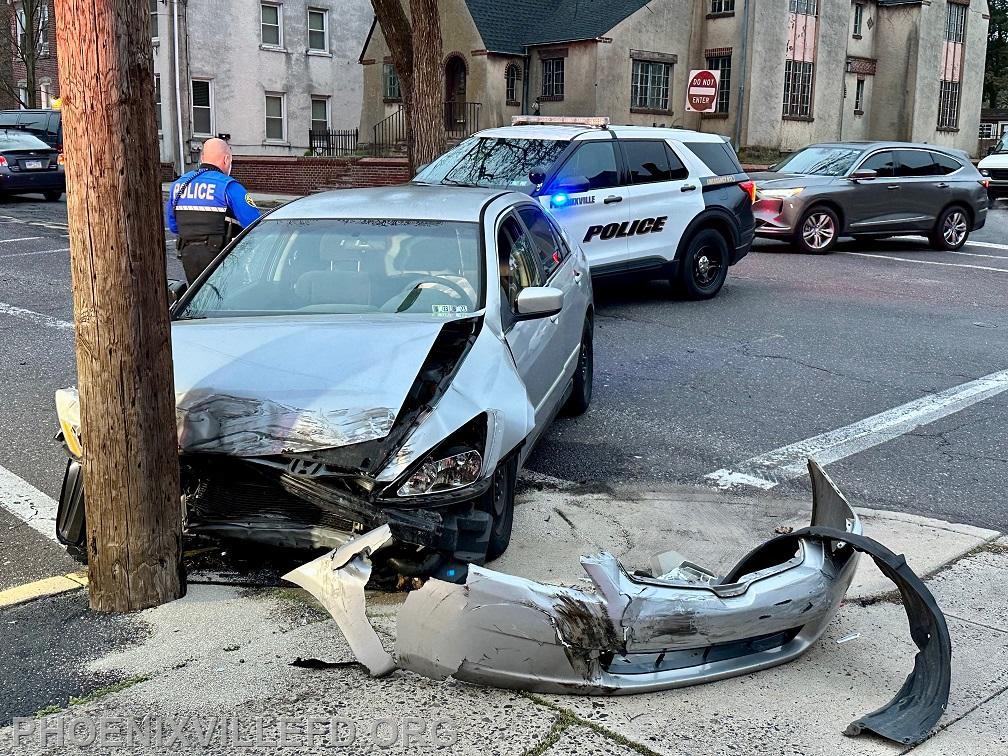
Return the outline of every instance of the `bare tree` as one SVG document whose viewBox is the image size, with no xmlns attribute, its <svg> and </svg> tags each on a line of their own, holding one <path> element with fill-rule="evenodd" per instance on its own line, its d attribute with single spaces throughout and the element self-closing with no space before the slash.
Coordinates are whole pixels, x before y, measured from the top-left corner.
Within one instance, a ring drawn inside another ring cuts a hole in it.
<svg viewBox="0 0 1008 756">
<path fill-rule="evenodd" d="M 387 43 L 400 84 L 406 127 L 407 149 L 411 171 L 415 172 L 417 166 L 430 162 L 445 150 L 444 111 L 444 89 L 442 81 L 442 63 L 443 47 L 437 0 L 409 0 L 410 17 L 408 17 L 401 0 L 372 0 L 372 6 Z"/>
<path fill-rule="evenodd" d="M 17 85 L 13 79 L 0 81 L 0 86 L 13 97 L 20 106 L 27 108 L 37 107 L 37 71 L 39 59 L 49 54 L 48 45 L 48 30 L 51 22 L 48 0 L 18 0 L 8 4 L 3 19 L 4 26 L 2 33 L 4 38 L 0 48 L 11 55 L 13 60 L 22 64 L 25 72 L 25 83 L 23 88 Z"/>
</svg>

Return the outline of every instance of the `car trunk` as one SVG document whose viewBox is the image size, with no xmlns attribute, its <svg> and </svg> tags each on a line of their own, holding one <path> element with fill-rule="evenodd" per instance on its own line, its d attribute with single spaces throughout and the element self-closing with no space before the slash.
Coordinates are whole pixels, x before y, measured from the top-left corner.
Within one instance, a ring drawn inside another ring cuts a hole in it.
<svg viewBox="0 0 1008 756">
<path fill-rule="evenodd" d="M 8 168 L 13 171 L 40 171 L 48 170 L 55 171 L 58 167 L 58 152 L 54 150 L 46 150 L 41 149 L 13 149 L 0 151 L 0 155 L 6 160 Z"/>
</svg>

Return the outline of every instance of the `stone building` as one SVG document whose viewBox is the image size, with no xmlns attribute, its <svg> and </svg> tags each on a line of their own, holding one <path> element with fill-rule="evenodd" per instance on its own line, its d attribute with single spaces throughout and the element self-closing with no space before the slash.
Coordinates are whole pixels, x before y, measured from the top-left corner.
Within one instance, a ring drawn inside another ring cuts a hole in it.
<svg viewBox="0 0 1008 756">
<path fill-rule="evenodd" d="M 518 114 L 609 116 L 616 123 L 673 125 L 725 134 L 738 146 L 790 150 L 815 141 L 868 138 L 925 141 L 976 152 L 988 21 L 987 0 L 606 0 L 513 0 L 444 0 L 441 4 L 447 127 L 458 134 L 505 123 Z M 376 125 L 396 119 L 400 104 L 398 81 L 381 30 L 374 24 L 360 57 L 365 79 L 360 139 L 381 138 Z M 717 69 L 721 84 L 715 113 L 687 113 L 684 100 L 690 69 Z"/>
</svg>

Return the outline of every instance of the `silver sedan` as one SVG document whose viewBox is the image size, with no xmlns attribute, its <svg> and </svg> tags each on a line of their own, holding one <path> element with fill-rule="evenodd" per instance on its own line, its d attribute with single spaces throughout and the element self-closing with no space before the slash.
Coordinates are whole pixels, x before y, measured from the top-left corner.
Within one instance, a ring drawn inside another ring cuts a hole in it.
<svg viewBox="0 0 1008 756">
<path fill-rule="evenodd" d="M 585 256 L 537 202 L 523 194 L 483 189 L 406 186 L 326 193 L 297 200 L 261 219 L 224 251 L 173 307 L 172 332 L 179 445 L 188 528 L 195 532 L 296 547 L 334 547 L 360 533 L 388 523 L 396 541 L 387 554 L 397 573 L 462 578 L 465 563 L 482 563 L 503 553 L 511 537 L 515 479 L 535 443 L 559 411 L 585 412 L 592 396 L 592 290 Z M 60 539 L 72 546 L 83 542 L 82 494 L 74 451 L 80 451 L 73 395 L 58 396 L 62 432 L 71 456 L 59 517 Z"/>
</svg>

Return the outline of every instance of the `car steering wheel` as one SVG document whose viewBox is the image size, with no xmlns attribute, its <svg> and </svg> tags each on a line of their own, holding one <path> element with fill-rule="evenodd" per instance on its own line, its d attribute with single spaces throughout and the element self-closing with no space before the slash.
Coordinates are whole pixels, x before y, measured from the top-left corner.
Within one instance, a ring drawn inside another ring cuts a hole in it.
<svg viewBox="0 0 1008 756">
<path fill-rule="evenodd" d="M 399 293 L 387 301 L 380 309 L 384 312 L 391 311 L 395 312 L 406 303 L 408 297 L 419 288 L 421 284 L 428 283 L 446 290 L 464 301 L 472 303 L 472 299 L 469 293 L 458 284 L 448 279 L 434 276 L 422 276 L 415 279 Z"/>
</svg>

